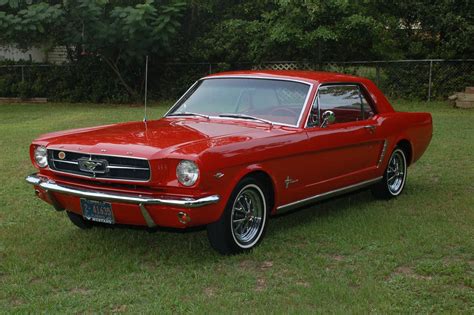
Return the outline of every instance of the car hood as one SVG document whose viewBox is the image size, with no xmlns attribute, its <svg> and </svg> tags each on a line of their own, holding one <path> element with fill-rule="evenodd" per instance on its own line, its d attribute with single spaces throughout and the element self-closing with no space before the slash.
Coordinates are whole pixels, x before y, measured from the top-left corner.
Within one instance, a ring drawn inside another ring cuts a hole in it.
<svg viewBox="0 0 474 315">
<path fill-rule="evenodd" d="M 202 118 L 164 118 L 159 120 L 146 122 L 134 122 L 79 129 L 68 130 L 46 134 L 37 139 L 35 143 L 47 145 L 48 149 L 59 149 L 67 151 L 75 151 L 96 154 L 124 155 L 148 158 L 153 158 L 157 155 L 168 154 L 178 151 L 182 154 L 198 154 L 209 147 L 232 142 L 246 141 L 254 137 L 267 136 L 271 128 L 261 123 L 219 120 L 209 121 Z"/>
</svg>

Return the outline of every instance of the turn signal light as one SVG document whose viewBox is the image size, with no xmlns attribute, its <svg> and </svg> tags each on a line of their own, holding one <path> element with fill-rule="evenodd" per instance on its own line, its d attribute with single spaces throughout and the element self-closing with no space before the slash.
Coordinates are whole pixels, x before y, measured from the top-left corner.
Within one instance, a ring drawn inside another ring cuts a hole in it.
<svg viewBox="0 0 474 315">
<path fill-rule="evenodd" d="M 180 212 L 177 214 L 179 222 L 183 224 L 186 224 L 190 222 L 191 220 L 190 216 L 186 213 L 184 212 Z"/>
</svg>

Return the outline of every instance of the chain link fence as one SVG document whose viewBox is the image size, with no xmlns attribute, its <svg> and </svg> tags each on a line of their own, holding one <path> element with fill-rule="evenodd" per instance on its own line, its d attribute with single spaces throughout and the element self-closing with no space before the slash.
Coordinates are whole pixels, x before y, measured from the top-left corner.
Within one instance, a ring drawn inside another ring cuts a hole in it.
<svg viewBox="0 0 474 315">
<path fill-rule="evenodd" d="M 28 65 L 18 65 L 0 65 L 0 97 L 19 97 L 23 98 L 31 96 L 28 94 L 43 97 L 44 92 L 39 90 L 37 86 L 37 82 L 42 81 L 42 77 L 51 70 L 55 68 L 53 65 L 34 64 Z M 31 90 L 31 93 L 26 92 L 27 89 Z"/>
<path fill-rule="evenodd" d="M 445 99 L 450 95 L 458 91 L 462 91 L 467 86 L 474 86 L 474 60 L 450 60 L 429 59 L 425 60 L 366 61 L 342 62 L 329 62 L 319 63 L 292 61 L 264 62 L 256 64 L 252 63 L 238 63 L 234 64 L 220 63 L 183 63 L 165 64 L 160 66 L 162 73 L 167 73 L 166 79 L 161 83 L 187 81 L 188 85 L 197 79 L 208 74 L 222 71 L 243 70 L 301 70 L 326 71 L 342 73 L 365 77 L 373 80 L 386 95 L 393 98 L 418 99 L 422 100 Z M 172 78 L 173 74 L 182 74 L 181 76 Z M 179 84 L 174 87 L 179 89 Z"/>
<path fill-rule="evenodd" d="M 365 77 L 373 80 L 386 95 L 391 98 L 397 98 L 427 100 L 444 99 L 455 92 L 464 90 L 465 86 L 474 86 L 474 59 L 466 60 L 441 60 L 437 59 L 417 60 L 330 62 L 318 63 L 294 61 L 288 61 L 253 63 L 161 63 L 156 60 L 150 59 L 149 74 L 148 78 L 149 86 L 148 90 L 150 99 L 174 99 L 183 93 L 193 82 L 202 77 L 216 72 L 238 70 L 306 70 L 340 72 Z M 59 95 L 48 95 L 52 84 L 56 89 L 64 83 L 62 77 L 67 66 L 68 81 L 74 81 L 74 73 L 78 73 L 77 81 L 81 80 L 80 71 L 70 64 L 60 65 L 44 65 L 33 64 L 29 65 L 0 65 L 0 97 L 21 97 L 25 95 L 39 97 L 47 97 L 58 100 L 67 99 L 68 90 L 67 86 Z M 112 74 L 100 81 L 102 86 L 97 87 L 95 82 L 90 88 L 92 92 L 96 89 L 105 88 L 115 92 L 120 89 L 119 85 L 101 82 L 115 80 Z M 79 91 L 73 91 L 81 95 Z"/>
<path fill-rule="evenodd" d="M 130 101 L 130 97 L 124 88 L 109 69 L 98 61 L 96 64 L 84 66 L 73 63 L 57 64 L 18 64 L 0 65 L 0 98 L 19 98 L 23 99 L 36 98 L 46 98 L 51 101 L 79 102 L 110 103 L 121 103 Z"/>
</svg>

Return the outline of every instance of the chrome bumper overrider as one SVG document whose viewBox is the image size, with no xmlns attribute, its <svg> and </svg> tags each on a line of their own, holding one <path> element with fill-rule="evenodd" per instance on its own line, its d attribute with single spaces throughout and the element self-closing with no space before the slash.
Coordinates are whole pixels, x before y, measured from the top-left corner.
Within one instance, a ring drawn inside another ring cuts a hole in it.
<svg viewBox="0 0 474 315">
<path fill-rule="evenodd" d="M 154 198 L 141 195 L 105 192 L 69 186 L 55 183 L 55 182 L 46 178 L 38 176 L 37 174 L 33 174 L 26 177 L 26 181 L 31 184 L 39 187 L 49 192 L 55 192 L 96 200 L 127 203 L 141 205 L 139 206 L 150 205 L 163 205 L 184 208 L 195 208 L 217 203 L 221 198 L 217 195 L 213 195 L 197 199 L 189 198 L 174 199 L 160 198 Z"/>
</svg>

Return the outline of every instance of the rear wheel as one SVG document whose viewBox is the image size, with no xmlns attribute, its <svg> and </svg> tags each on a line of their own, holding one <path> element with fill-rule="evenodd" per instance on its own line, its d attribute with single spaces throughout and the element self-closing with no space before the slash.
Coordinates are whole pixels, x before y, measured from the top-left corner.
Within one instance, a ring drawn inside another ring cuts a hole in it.
<svg viewBox="0 0 474 315">
<path fill-rule="evenodd" d="M 72 212 L 68 211 L 66 211 L 67 215 L 72 223 L 77 227 L 81 229 L 89 229 L 93 227 L 93 226 L 92 222 L 89 221 L 84 219 L 82 216 Z"/>
<path fill-rule="evenodd" d="M 207 226 L 207 233 L 211 246 L 221 254 L 234 254 L 248 251 L 255 247 L 263 238 L 266 227 L 268 212 L 267 208 L 269 195 L 263 185 L 253 177 L 248 177 L 239 182 L 233 192 L 221 217 L 218 221 Z"/>
<path fill-rule="evenodd" d="M 379 198 L 386 199 L 390 199 L 396 197 L 401 194 L 404 188 L 406 181 L 407 171 L 407 167 L 406 154 L 401 148 L 397 146 L 393 152 L 390 158 L 382 180 L 382 181 L 378 183 L 373 186 L 372 191 L 375 196 Z"/>
</svg>

